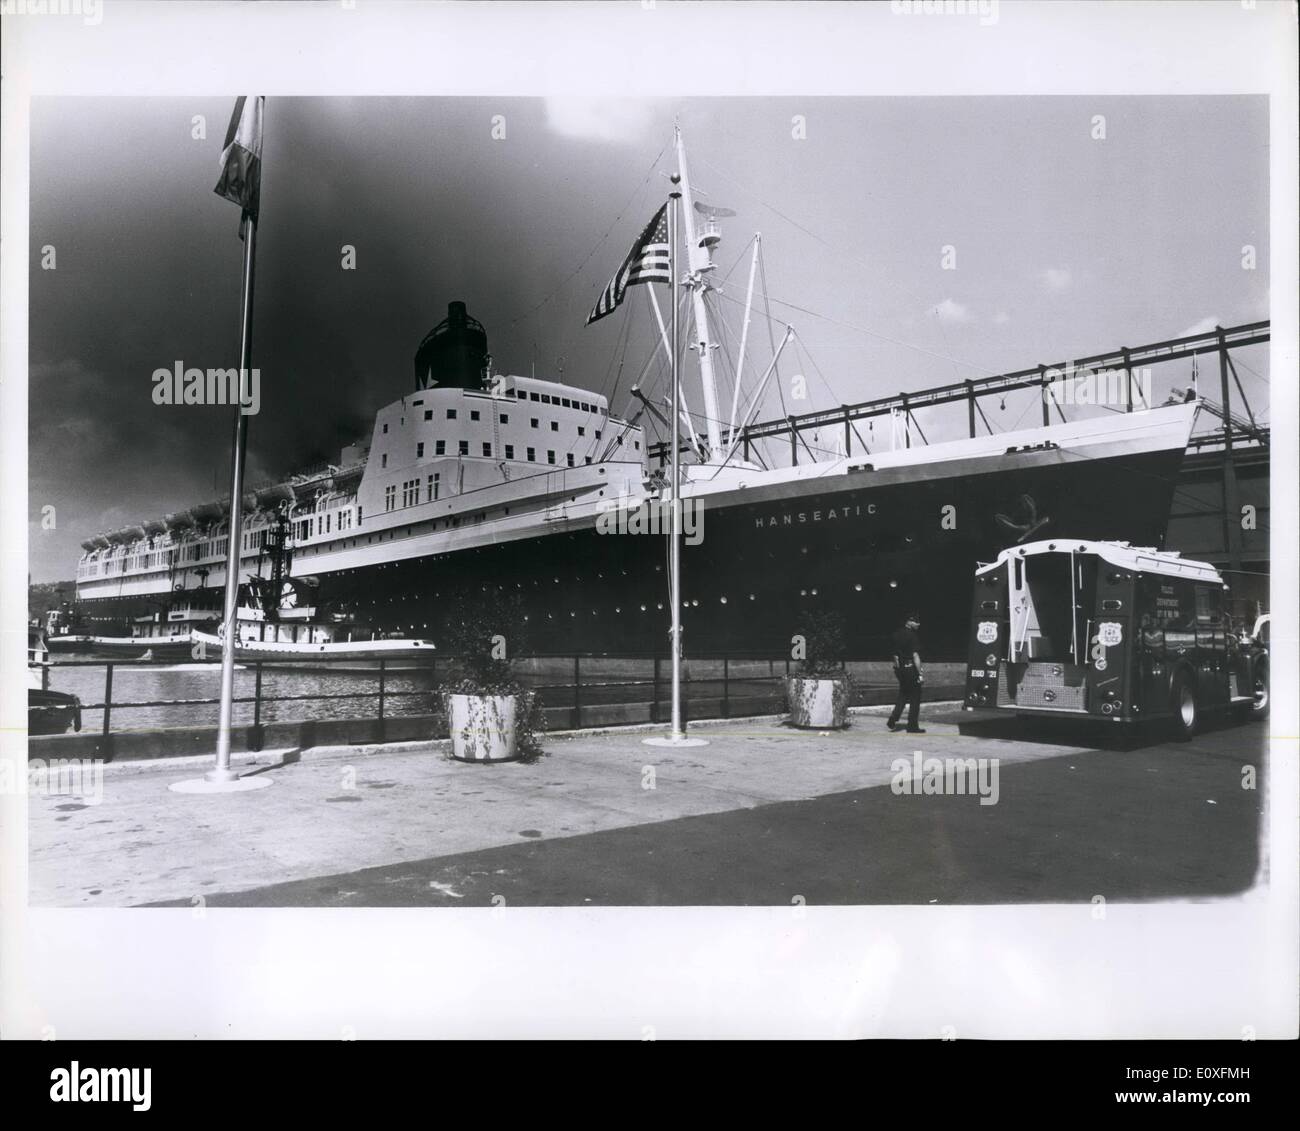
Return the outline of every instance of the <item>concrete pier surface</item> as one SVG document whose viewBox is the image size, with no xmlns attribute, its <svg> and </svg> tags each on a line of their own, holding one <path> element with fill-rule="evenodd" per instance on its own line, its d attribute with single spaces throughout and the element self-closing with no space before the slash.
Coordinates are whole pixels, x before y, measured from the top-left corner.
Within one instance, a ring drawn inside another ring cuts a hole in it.
<svg viewBox="0 0 1300 1131">
<path fill-rule="evenodd" d="M 211 760 L 172 759 L 103 766 L 102 797 L 34 791 L 29 800 L 29 877 L 31 906 L 96 907 L 193 904 L 258 906 L 727 905 L 1036 902 L 1212 897 L 1244 891 L 1257 880 L 1266 725 L 1215 725 L 1189 743 L 1123 736 L 1116 728 L 1080 730 L 1015 719 L 978 719 L 950 704 L 929 704 L 923 715 L 926 735 L 887 732 L 882 707 L 856 711 L 842 732 L 797 732 L 773 718 L 692 726 L 710 745 L 679 750 L 648 747 L 640 740 L 663 727 L 549 735 L 548 756 L 534 764 L 467 765 L 449 759 L 443 742 L 239 754 L 235 765 L 274 778 L 272 787 L 245 794 L 187 796 L 168 791 L 172 782 L 200 776 Z M 974 769 L 961 795 L 921 792 L 927 759 L 983 759 L 981 786 L 996 783 L 996 804 L 981 803 Z M 917 775 L 913 793 L 895 790 L 899 758 Z M 1257 788 L 1242 788 L 1247 765 L 1258 774 Z"/>
</svg>

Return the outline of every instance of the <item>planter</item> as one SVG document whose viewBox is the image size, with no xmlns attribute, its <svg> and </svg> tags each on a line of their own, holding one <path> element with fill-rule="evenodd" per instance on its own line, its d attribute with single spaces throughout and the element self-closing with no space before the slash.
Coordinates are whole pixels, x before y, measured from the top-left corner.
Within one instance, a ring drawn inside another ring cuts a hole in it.
<svg viewBox="0 0 1300 1131">
<path fill-rule="evenodd" d="M 787 693 L 789 705 L 789 722 L 792 726 L 814 729 L 837 729 L 846 726 L 849 691 L 848 676 L 824 677 L 806 677 L 794 676 L 787 679 Z"/>
<path fill-rule="evenodd" d="M 448 698 L 448 722 L 453 758 L 468 762 L 497 762 L 517 759 L 517 717 L 519 706 L 517 697 L 512 695 L 483 695 L 451 694 Z"/>
</svg>

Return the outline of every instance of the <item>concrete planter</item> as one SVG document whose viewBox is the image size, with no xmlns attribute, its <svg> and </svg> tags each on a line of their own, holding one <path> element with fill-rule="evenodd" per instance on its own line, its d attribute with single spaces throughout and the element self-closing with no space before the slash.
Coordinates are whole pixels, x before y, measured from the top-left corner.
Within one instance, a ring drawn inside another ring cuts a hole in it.
<svg viewBox="0 0 1300 1131">
<path fill-rule="evenodd" d="M 468 762 L 496 762 L 513 760 L 518 757 L 516 720 L 519 708 L 517 697 L 512 695 L 483 696 L 460 694 L 453 694 L 448 697 L 448 722 L 453 758 Z"/>
<path fill-rule="evenodd" d="M 787 679 L 787 693 L 789 705 L 789 722 L 792 726 L 814 729 L 837 729 L 846 726 L 849 685 L 848 676 L 814 678 L 794 676 Z"/>
</svg>

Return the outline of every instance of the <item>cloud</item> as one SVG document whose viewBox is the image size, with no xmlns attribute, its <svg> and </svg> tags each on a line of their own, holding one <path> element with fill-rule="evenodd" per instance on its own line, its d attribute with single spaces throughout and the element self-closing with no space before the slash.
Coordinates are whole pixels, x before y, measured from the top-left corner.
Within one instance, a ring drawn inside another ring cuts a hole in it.
<svg viewBox="0 0 1300 1131">
<path fill-rule="evenodd" d="M 1205 334 L 1214 331 L 1216 327 L 1222 324 L 1218 315 L 1204 317 L 1174 336 L 1179 338 Z"/>
<path fill-rule="evenodd" d="M 973 321 L 973 315 L 967 307 L 951 299 L 945 299 L 928 312 L 937 317 L 940 322 L 951 324 L 967 323 Z"/>
<path fill-rule="evenodd" d="M 1067 289 L 1071 283 L 1071 272 L 1064 268 L 1047 268 L 1042 273 L 1041 277 L 1048 291 L 1058 293 Z"/>
<path fill-rule="evenodd" d="M 1010 320 L 1010 316 L 1004 311 L 999 311 L 994 315 L 993 322 L 997 325 L 1002 325 L 1007 324 Z"/>
<path fill-rule="evenodd" d="M 639 144 L 653 123 L 654 109 L 649 103 L 642 101 L 591 98 L 551 97 L 545 103 L 547 124 L 552 130 L 565 136 L 616 143 Z"/>
</svg>

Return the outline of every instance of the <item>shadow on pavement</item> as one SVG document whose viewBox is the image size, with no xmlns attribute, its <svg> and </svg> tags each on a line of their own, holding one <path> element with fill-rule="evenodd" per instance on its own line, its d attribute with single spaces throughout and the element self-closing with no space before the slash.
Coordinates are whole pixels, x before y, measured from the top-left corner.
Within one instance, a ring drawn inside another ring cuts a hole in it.
<svg viewBox="0 0 1300 1131">
<path fill-rule="evenodd" d="M 986 711 L 958 712 L 959 717 L 953 720 L 964 737 L 992 739 L 1110 751 L 1132 751 L 1170 745 L 1172 740 L 1167 724 L 1157 723 L 1125 725 L 1090 719 L 1085 721 L 1028 716 L 1019 717 Z M 1240 730 L 1244 738 L 1254 739 L 1258 736 L 1257 723 L 1240 723 L 1227 714 L 1204 719 L 1194 739 L 1226 731 Z M 1172 742 L 1173 749 L 1178 749 L 1180 744 Z"/>
</svg>

